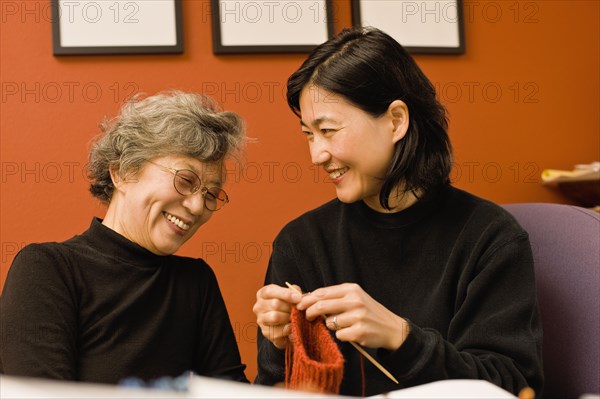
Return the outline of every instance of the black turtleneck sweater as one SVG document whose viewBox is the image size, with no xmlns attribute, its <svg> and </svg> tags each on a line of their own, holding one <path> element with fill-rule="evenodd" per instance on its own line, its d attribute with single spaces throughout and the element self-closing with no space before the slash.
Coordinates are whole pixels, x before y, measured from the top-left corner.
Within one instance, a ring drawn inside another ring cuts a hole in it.
<svg viewBox="0 0 600 399">
<path fill-rule="evenodd" d="M 370 353 L 400 381 L 398 386 L 365 359 L 366 394 L 371 395 L 444 379 L 485 379 L 514 393 L 526 386 L 533 387 L 540 394 L 543 382 L 541 356 L 541 326 L 537 309 L 532 256 L 527 234 L 507 212 L 492 203 L 448 186 L 398 213 L 386 214 L 375 212 L 361 201 L 349 205 L 334 200 L 290 222 L 276 238 L 265 281 L 283 286 L 286 281 L 300 286 L 305 291 L 347 282 L 357 283 L 372 297 L 394 313 L 408 320 L 410 328 L 408 337 L 399 350 L 369 349 Z M 284 380 L 284 355 L 258 332 L 258 383 L 273 384 Z M 359 353 L 348 343 L 337 342 L 346 360 L 341 394 L 359 396 L 362 392 Z"/>
<path fill-rule="evenodd" d="M 188 370 L 207 376 L 243 381 L 247 381 L 227 311 L 213 271 L 203 260 L 173 256 L 158 256 L 120 235 L 94 219 L 89 230 L 62 243 L 31 244 L 25 247 L 15 258 L 8 275 L 0 302 L 1 345 L 0 350 L 0 370 L 6 374 L 105 383 L 115 383 L 126 377 L 152 379 L 167 376 L 177 376 Z"/>
</svg>

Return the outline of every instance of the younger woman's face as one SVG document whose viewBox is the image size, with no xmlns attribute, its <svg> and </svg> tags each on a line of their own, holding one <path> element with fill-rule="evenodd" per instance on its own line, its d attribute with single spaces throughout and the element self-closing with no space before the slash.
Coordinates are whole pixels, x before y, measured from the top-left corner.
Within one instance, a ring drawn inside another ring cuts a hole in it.
<svg viewBox="0 0 600 399">
<path fill-rule="evenodd" d="M 393 155 L 396 142 L 404 136 L 403 123 L 407 126 L 408 112 L 404 103 L 398 100 L 393 103 L 403 107 L 405 115 L 391 110 L 378 117 L 374 117 L 350 103 L 342 97 L 312 85 L 303 89 L 300 96 L 301 125 L 303 131 L 307 136 L 312 163 L 322 166 L 335 186 L 338 199 L 348 204 L 362 199 L 373 209 L 382 211 L 383 209 L 379 203 L 379 194 Z"/>
</svg>

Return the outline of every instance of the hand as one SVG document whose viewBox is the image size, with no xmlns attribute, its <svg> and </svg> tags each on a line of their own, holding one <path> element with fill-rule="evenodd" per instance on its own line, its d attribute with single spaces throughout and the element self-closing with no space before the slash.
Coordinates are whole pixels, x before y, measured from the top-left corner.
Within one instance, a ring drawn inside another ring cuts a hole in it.
<svg viewBox="0 0 600 399">
<path fill-rule="evenodd" d="M 291 331 L 290 317 L 292 306 L 300 302 L 302 296 L 293 290 L 289 288 L 273 284 L 262 287 L 257 293 L 257 300 L 253 307 L 253 311 L 257 317 L 257 324 L 260 326 L 263 336 L 269 340 L 279 349 L 284 349 L 289 335 Z M 296 287 L 300 292 L 300 287 Z"/>
<path fill-rule="evenodd" d="M 390 311 L 367 294 L 359 285 L 347 283 L 338 285 L 321 288 L 303 296 L 297 306 L 298 310 L 306 310 L 306 316 L 309 321 L 319 317 L 324 317 L 328 328 L 336 331 L 336 336 L 339 340 L 356 342 L 363 346 L 373 348 L 383 348 L 393 351 L 399 348 L 408 335 L 408 322 Z"/>
</svg>

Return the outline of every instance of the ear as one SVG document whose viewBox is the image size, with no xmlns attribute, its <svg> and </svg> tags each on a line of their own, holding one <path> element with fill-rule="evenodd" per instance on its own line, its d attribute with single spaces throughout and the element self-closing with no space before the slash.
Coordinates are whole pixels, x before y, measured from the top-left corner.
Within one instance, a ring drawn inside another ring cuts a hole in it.
<svg viewBox="0 0 600 399">
<path fill-rule="evenodd" d="M 392 139 L 394 144 L 401 140 L 406 134 L 408 130 L 409 124 L 409 111 L 407 105 L 401 100 L 395 100 L 390 104 L 386 113 L 391 119 L 393 127 L 393 135 Z"/>
<path fill-rule="evenodd" d="M 122 186 L 124 182 L 124 180 L 120 175 L 118 166 L 114 165 L 110 165 L 112 166 L 109 166 L 109 171 L 110 175 L 113 185 L 115 188 L 115 190 L 119 190 Z"/>
</svg>

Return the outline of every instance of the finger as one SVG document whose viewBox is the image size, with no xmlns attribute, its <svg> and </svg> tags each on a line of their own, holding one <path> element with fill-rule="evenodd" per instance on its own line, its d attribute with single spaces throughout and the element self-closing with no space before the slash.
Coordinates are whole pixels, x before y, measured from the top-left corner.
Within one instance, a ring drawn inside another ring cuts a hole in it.
<svg viewBox="0 0 600 399">
<path fill-rule="evenodd" d="M 338 316 L 335 324 L 337 324 L 337 329 L 333 330 L 337 339 L 341 341 L 347 342 L 351 341 L 359 344 L 363 346 L 373 347 L 368 344 L 368 340 L 373 338 L 373 331 L 363 322 L 353 323 L 348 319 L 346 315 L 342 315 L 342 317 Z"/>
<path fill-rule="evenodd" d="M 303 295 L 303 291 L 302 291 L 301 287 L 295 284 L 291 284 L 287 282 L 286 281 L 286 286 L 294 292 L 302 296 Z"/>
<path fill-rule="evenodd" d="M 257 317 L 257 323 L 261 325 L 270 326 L 277 326 L 286 324 L 290 322 L 290 312 L 282 311 L 269 311 L 267 312 L 259 313 Z"/>
<path fill-rule="evenodd" d="M 261 331 L 262 335 L 275 345 L 278 349 L 284 349 L 288 341 L 288 337 L 291 331 L 291 324 L 275 326 L 261 326 Z"/>
<path fill-rule="evenodd" d="M 290 335 L 291 331 L 291 325 L 289 322 L 288 324 L 276 325 L 261 325 L 261 331 L 263 335 L 271 340 L 279 339 L 284 338 Z"/>
<path fill-rule="evenodd" d="M 347 311 L 350 309 L 352 304 L 345 301 L 341 298 L 332 298 L 334 299 L 320 300 L 309 307 L 305 309 L 305 312 L 307 320 L 311 321 L 319 317 L 327 317 L 331 315 L 338 315 Z"/>
<path fill-rule="evenodd" d="M 318 302 L 327 299 L 341 299 L 344 295 L 343 291 L 340 286 L 330 286 L 328 287 L 320 288 L 312 292 L 308 293 L 303 296 L 297 306 L 298 310 L 305 310 L 314 305 Z"/>
<path fill-rule="evenodd" d="M 275 298 L 264 299 L 262 298 L 257 300 L 253 307 L 253 312 L 258 315 L 260 313 L 265 313 L 270 311 L 274 311 L 291 312 L 291 307 L 294 305 L 288 301 Z"/>
<path fill-rule="evenodd" d="M 322 297 L 337 297 L 346 295 L 351 293 L 355 293 L 362 292 L 362 288 L 358 284 L 354 283 L 344 283 L 324 287 L 322 287 L 312 292 L 312 293 Z"/>
<path fill-rule="evenodd" d="M 283 327 L 282 333 L 284 337 L 288 337 L 290 341 L 293 341 L 292 330 L 292 326 L 290 322 Z"/>
<path fill-rule="evenodd" d="M 293 305 L 278 299 L 271 299 L 269 300 L 258 300 L 253 307 L 253 311 L 257 317 L 257 321 L 268 324 L 283 324 L 288 322 Z"/>
<path fill-rule="evenodd" d="M 333 331 L 337 331 L 343 328 L 340 319 L 337 314 L 333 316 L 330 316 L 325 319 L 325 323 L 327 328 Z"/>
<path fill-rule="evenodd" d="M 282 287 L 274 284 L 270 284 L 259 289 L 257 293 L 257 300 L 264 299 L 279 299 L 286 302 L 291 303 L 297 303 L 301 300 L 302 296 L 293 290 L 286 287 Z"/>
<path fill-rule="evenodd" d="M 335 331 L 335 335 L 338 340 L 344 342 L 355 342 L 361 345 L 361 346 L 365 346 L 365 343 L 363 337 L 360 333 L 355 327 L 351 326 L 349 327 L 341 328 Z"/>
</svg>

